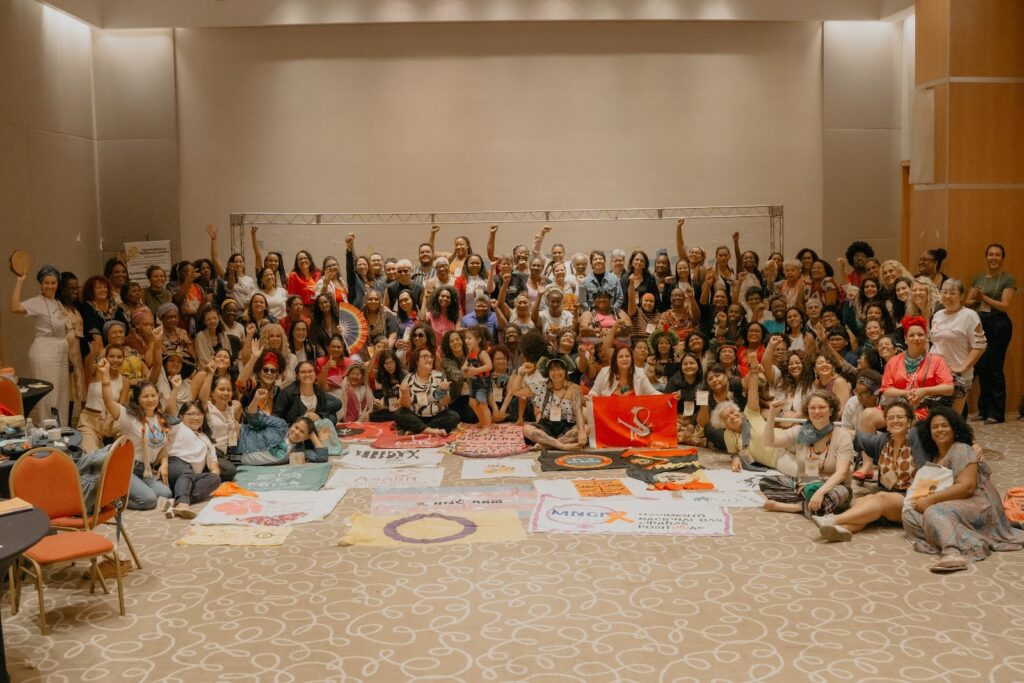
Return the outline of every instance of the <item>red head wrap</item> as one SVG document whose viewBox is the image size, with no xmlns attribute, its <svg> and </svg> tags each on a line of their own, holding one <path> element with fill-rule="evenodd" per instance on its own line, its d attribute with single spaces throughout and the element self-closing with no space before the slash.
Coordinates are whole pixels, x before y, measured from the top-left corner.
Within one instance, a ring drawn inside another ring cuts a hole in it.
<svg viewBox="0 0 1024 683">
<path fill-rule="evenodd" d="M 262 363 L 263 366 L 270 365 L 276 368 L 280 369 L 280 362 L 277 354 L 272 352 L 268 352 L 263 356 Z"/>
<path fill-rule="evenodd" d="M 910 328 L 914 326 L 921 327 L 927 334 L 928 328 L 927 320 L 920 316 L 905 316 L 900 323 L 905 335 L 908 333 Z"/>
</svg>

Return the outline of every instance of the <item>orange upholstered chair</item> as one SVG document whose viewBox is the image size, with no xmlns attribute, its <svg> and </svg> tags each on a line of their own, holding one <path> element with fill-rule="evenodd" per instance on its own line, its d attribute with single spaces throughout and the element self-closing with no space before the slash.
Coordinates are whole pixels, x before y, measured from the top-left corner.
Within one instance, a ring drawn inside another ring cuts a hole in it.
<svg viewBox="0 0 1024 683">
<path fill-rule="evenodd" d="M 8 377 L 0 377 L 0 404 L 5 405 L 14 415 L 24 415 L 23 403 L 21 393 L 17 384 Z"/>
<path fill-rule="evenodd" d="M 93 530 L 100 524 L 115 524 L 118 541 L 122 534 L 137 566 L 141 570 L 141 564 L 123 522 L 123 513 L 126 509 L 134 463 L 134 446 L 127 437 L 121 436 L 111 446 L 101 471 L 94 510 L 85 518 L 78 516 L 65 516 L 51 519 L 51 526 L 61 529 L 80 530 Z"/>
<path fill-rule="evenodd" d="M 10 485 L 12 496 L 19 497 L 45 512 L 52 520 L 74 517 L 87 518 L 76 466 L 69 456 L 62 452 L 45 448 L 38 448 L 29 451 L 20 457 L 11 471 Z M 40 625 L 43 635 L 48 633 L 44 599 L 43 566 L 86 559 L 90 560 L 91 571 L 90 592 L 94 591 L 96 581 L 99 581 L 105 593 L 110 594 L 106 583 L 97 567 L 97 558 L 108 554 L 115 568 L 120 614 L 125 615 L 123 590 L 120 567 L 113 543 L 107 538 L 88 530 L 48 535 L 26 551 L 11 572 L 12 610 L 16 614 L 20 600 L 21 573 L 25 572 L 35 578 L 40 610 Z"/>
</svg>

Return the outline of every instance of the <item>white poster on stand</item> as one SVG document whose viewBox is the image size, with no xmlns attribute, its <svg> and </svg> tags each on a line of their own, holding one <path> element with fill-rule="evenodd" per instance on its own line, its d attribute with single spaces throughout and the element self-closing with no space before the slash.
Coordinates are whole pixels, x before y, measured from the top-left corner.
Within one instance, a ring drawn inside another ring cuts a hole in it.
<svg viewBox="0 0 1024 683">
<path fill-rule="evenodd" d="M 171 251 L 170 240 L 156 240 L 154 241 L 128 242 L 124 244 L 129 280 L 148 286 L 148 279 L 146 275 L 146 270 L 153 265 L 159 266 L 165 270 L 170 278 L 171 260 Z"/>
</svg>

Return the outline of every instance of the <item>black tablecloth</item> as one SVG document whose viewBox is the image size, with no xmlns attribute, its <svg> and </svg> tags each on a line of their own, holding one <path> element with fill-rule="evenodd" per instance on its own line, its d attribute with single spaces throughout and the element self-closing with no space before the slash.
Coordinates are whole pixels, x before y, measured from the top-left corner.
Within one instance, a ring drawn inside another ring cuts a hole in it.
<svg viewBox="0 0 1024 683">
<path fill-rule="evenodd" d="M 18 385 L 22 392 L 22 398 L 24 414 L 28 416 L 37 403 L 44 397 L 53 390 L 53 384 L 43 380 L 30 378 L 19 378 Z M 34 387 L 29 385 L 45 385 Z"/>
<path fill-rule="evenodd" d="M 49 531 L 49 517 L 39 509 L 32 510 L 0 516 L 0 567 L 5 568 L 7 563 L 42 539 Z M 3 642 L 2 628 L 0 628 L 0 681 L 9 681 L 6 664 L 6 658 Z"/>
</svg>

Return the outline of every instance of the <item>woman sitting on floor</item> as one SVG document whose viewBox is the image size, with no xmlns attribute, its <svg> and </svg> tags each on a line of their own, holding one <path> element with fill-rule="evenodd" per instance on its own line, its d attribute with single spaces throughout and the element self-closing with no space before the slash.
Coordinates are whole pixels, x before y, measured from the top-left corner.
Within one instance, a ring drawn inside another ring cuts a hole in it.
<svg viewBox="0 0 1024 683">
<path fill-rule="evenodd" d="M 444 436 L 457 427 L 460 421 L 458 413 L 447 408 L 451 402 L 449 391 L 449 383 L 442 372 L 434 369 L 434 351 L 424 348 L 416 351 L 416 362 L 414 371 L 405 377 L 400 386 L 400 407 L 394 414 L 397 430 L 413 434 L 423 433 Z"/>
<path fill-rule="evenodd" d="M 772 403 L 766 418 L 767 426 L 763 440 L 765 447 L 779 449 L 777 467 L 781 471 L 796 469 L 795 475 L 764 476 L 758 484 L 762 492 L 768 499 L 764 507 L 769 511 L 801 512 L 807 517 L 828 515 L 844 511 L 852 503 L 852 485 L 851 476 L 854 454 L 851 435 L 843 429 L 834 429 L 834 422 L 839 418 L 839 403 L 834 395 L 820 390 L 814 390 L 804 399 L 803 410 L 807 422 L 785 429 L 775 429 L 776 417 L 785 402 L 777 401 Z"/>
<path fill-rule="evenodd" d="M 400 361 L 394 351 L 386 349 L 377 353 L 371 362 L 369 368 L 369 382 L 374 388 L 374 410 L 370 413 L 369 420 L 375 422 L 385 422 L 394 421 L 394 414 L 400 407 L 400 386 L 405 374 Z"/>
<path fill-rule="evenodd" d="M 568 382 L 566 377 L 574 368 L 573 362 L 565 356 L 556 356 L 552 358 L 541 358 L 538 363 L 538 371 L 547 380 L 539 405 L 537 422 L 523 426 L 523 435 L 528 442 L 551 449 L 572 450 L 587 446 L 588 432 L 582 406 L 582 394 L 578 385 Z M 530 400 L 538 398 L 528 384 L 522 382 L 516 396 L 522 400 Z M 529 370 L 527 362 L 519 371 Z"/>
<path fill-rule="evenodd" d="M 110 418 L 115 421 L 122 435 L 127 436 L 134 446 L 135 461 L 128 499 L 129 509 L 148 510 L 157 507 L 158 497 L 171 498 L 171 491 L 168 487 L 167 439 L 168 427 L 159 410 L 160 397 L 154 385 L 146 381 L 135 386 L 127 403 L 124 407 L 115 400 L 112 390 L 111 369 L 106 358 L 97 361 L 97 368 L 101 382 L 103 403 Z M 179 374 L 172 378 L 172 394 L 176 391 L 181 382 Z"/>
<path fill-rule="evenodd" d="M 274 400 L 273 414 L 290 424 L 303 415 L 312 419 L 325 418 L 334 422 L 342 403 L 335 397 L 328 393 L 317 382 L 316 371 L 313 362 L 305 361 L 296 366 L 296 381 L 280 390 Z"/>
<path fill-rule="evenodd" d="M 880 491 L 857 498 L 850 509 L 838 515 L 828 515 L 814 518 L 820 529 L 821 537 L 829 541 L 849 541 L 854 533 L 861 531 L 870 524 L 883 518 L 897 525 L 901 523 L 904 498 L 918 468 L 929 459 L 922 447 L 916 430 L 912 428 L 915 416 L 912 407 L 904 401 L 896 401 L 885 408 L 885 423 L 887 431 L 870 434 L 858 432 L 854 442 L 857 449 L 865 452 L 872 462 L 877 462 Z"/>
<path fill-rule="evenodd" d="M 929 568 L 935 572 L 949 572 L 965 569 L 968 563 L 982 560 L 993 551 L 1012 551 L 1024 548 L 1024 531 L 1014 528 L 1006 517 L 1000 496 L 990 478 L 991 471 L 971 447 L 973 433 L 967 423 L 949 407 L 936 407 L 917 427 L 918 436 L 930 464 L 952 470 L 954 481 L 950 487 L 914 499 L 904 506 L 902 518 L 907 535 L 916 551 L 941 555 L 940 560 Z"/>
<path fill-rule="evenodd" d="M 199 401 L 192 401 L 182 406 L 177 413 L 181 421 L 170 429 L 170 445 L 168 449 L 168 484 L 173 492 L 173 500 L 169 501 L 164 511 L 167 518 L 194 519 L 196 514 L 189 505 L 209 500 L 221 483 L 220 472 L 216 449 L 210 437 L 205 414 Z M 176 405 L 172 397 L 167 406 L 170 413 L 175 412 Z"/>
<path fill-rule="evenodd" d="M 268 465 L 301 464 L 308 462 L 327 462 L 328 452 L 319 439 L 317 430 L 322 426 L 334 429 L 333 422 L 323 419 L 316 424 L 309 417 L 301 416 L 294 420 L 290 427 L 286 421 L 275 415 L 267 415 L 260 409 L 269 396 L 269 390 L 260 386 L 255 391 L 246 412 L 240 435 L 239 447 L 242 465 Z"/>
</svg>

